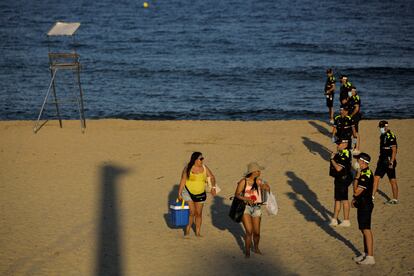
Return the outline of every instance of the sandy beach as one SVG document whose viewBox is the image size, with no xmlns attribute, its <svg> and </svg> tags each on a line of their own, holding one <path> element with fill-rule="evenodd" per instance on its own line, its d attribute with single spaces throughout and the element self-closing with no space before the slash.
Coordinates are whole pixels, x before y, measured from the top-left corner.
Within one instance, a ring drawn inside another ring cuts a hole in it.
<svg viewBox="0 0 414 276">
<path fill-rule="evenodd" d="M 333 209 L 333 180 L 328 174 L 330 151 L 335 150 L 335 145 L 331 143 L 328 124 L 320 121 L 274 121 L 252 122 L 230 121 L 141 121 L 105 120 L 87 121 L 87 130 L 82 135 L 78 121 L 64 121 L 62 130 L 56 121 L 49 122 L 36 134 L 32 133 L 33 121 L 0 121 L 0 202 L 1 206 L 0 247 L 0 275 L 350 275 L 414 275 L 414 224 L 412 217 L 414 202 L 413 160 L 410 143 L 414 138 L 414 119 L 404 120 L 389 120 L 390 128 L 397 136 L 399 148 L 397 173 L 401 203 L 395 207 L 382 204 L 392 192 L 387 178 L 382 179 L 372 218 L 376 266 L 363 267 L 355 264 L 351 258 L 362 249 L 362 237 L 357 225 L 355 208 L 351 210 L 351 228 L 333 228 L 328 225 Z M 228 219 L 229 198 L 250 161 L 257 161 L 266 167 L 262 175 L 269 183 L 280 207 L 278 216 L 263 215 L 260 241 L 263 256 L 253 254 L 248 261 L 243 256 L 243 227 Z M 204 208 L 202 238 L 183 239 L 183 229 L 172 228 L 168 221 L 168 202 L 176 198 L 180 173 L 194 150 L 203 152 L 206 163 L 213 172 L 222 191 L 216 198 L 209 197 Z M 370 154 L 373 160 L 370 167 L 375 170 L 379 147 L 379 132 L 376 121 L 361 121 L 361 149 Z"/>
</svg>

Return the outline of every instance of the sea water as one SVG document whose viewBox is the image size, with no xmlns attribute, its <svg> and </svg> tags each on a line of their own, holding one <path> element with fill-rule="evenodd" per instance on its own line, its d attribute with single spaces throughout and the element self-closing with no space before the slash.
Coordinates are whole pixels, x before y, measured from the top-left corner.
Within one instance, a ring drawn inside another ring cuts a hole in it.
<svg viewBox="0 0 414 276">
<path fill-rule="evenodd" d="M 46 34 L 56 21 L 82 22 L 74 40 L 64 46 L 74 47 L 81 57 L 81 82 L 84 93 L 85 111 L 87 119 L 110 118 L 157 120 L 237 120 L 328 119 L 324 96 L 325 70 L 333 67 L 336 77 L 345 73 L 360 92 L 362 110 L 365 118 L 414 118 L 414 2 L 401 0 L 393 1 L 307 1 L 283 0 L 237 1 L 195 0 L 189 1 L 167 0 L 147 1 L 150 7 L 144 8 L 141 0 L 99 1 L 75 0 L 41 0 L 37 1 L 3 0 L 0 4 L 0 120 L 36 119 L 49 85 L 48 46 L 59 47 L 58 42 L 47 39 Z M 56 84 L 58 98 L 62 103 L 61 113 L 64 118 L 78 118 L 77 103 L 63 103 L 77 92 L 71 72 L 58 73 Z M 54 106 L 48 103 L 45 116 L 53 118 L 55 114 Z M 335 98 L 335 109 L 339 108 L 338 89 Z"/>
</svg>

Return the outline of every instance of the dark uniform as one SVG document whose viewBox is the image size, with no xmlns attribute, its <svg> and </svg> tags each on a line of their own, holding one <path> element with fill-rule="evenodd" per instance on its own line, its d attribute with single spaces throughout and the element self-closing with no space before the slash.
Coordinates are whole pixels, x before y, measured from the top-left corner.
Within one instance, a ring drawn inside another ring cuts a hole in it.
<svg viewBox="0 0 414 276">
<path fill-rule="evenodd" d="M 331 161 L 330 168 L 330 176 L 335 177 L 334 184 L 335 187 L 334 192 L 334 199 L 337 201 L 348 200 L 348 186 L 352 183 L 351 162 L 351 155 L 349 149 L 345 149 L 338 152 L 332 159 L 343 169 L 338 172 L 332 164 Z"/>
<path fill-rule="evenodd" d="M 359 95 L 355 95 L 355 96 L 350 97 L 347 106 L 348 106 L 349 114 L 352 114 L 355 108 L 355 105 L 359 105 L 359 111 L 351 118 L 353 119 L 356 132 L 358 132 L 359 128 L 359 122 L 361 119 L 361 101 Z"/>
<path fill-rule="evenodd" d="M 380 154 L 375 172 L 375 176 L 379 176 L 382 178 L 386 173 L 389 179 L 396 179 L 396 170 L 395 170 L 397 163 L 396 159 L 393 163 L 393 167 L 389 169 L 389 163 L 392 157 L 392 148 L 393 146 L 397 147 L 397 140 L 396 135 L 389 130 L 383 134 L 381 134 L 380 139 Z"/>
<path fill-rule="evenodd" d="M 326 81 L 325 86 L 326 104 L 329 108 L 333 107 L 334 91 L 331 92 L 333 93 L 327 94 L 327 91 L 331 89 L 335 84 L 336 80 L 334 76 L 329 76 Z"/>
<path fill-rule="evenodd" d="M 351 91 L 352 83 L 348 81 L 345 82 L 345 83 L 341 85 L 340 90 L 340 96 L 339 101 L 340 99 L 340 103 L 341 105 L 343 100 L 348 98 L 348 92 Z"/>
<path fill-rule="evenodd" d="M 352 127 L 354 123 L 353 119 L 349 116 L 342 117 L 341 115 L 337 115 L 334 120 L 334 126 L 336 129 L 336 135 L 337 139 L 339 139 L 351 141 L 352 139 L 353 132 Z M 348 144 L 351 145 L 351 143 Z"/>
<path fill-rule="evenodd" d="M 354 205 L 357 209 L 357 218 L 360 230 L 367 229 L 371 229 L 371 219 L 372 211 L 374 207 L 372 196 L 373 188 L 373 181 L 374 179 L 372 171 L 368 168 L 363 169 L 358 181 L 358 187 L 362 188 L 363 192 L 356 197 L 354 195 L 355 201 Z"/>
</svg>

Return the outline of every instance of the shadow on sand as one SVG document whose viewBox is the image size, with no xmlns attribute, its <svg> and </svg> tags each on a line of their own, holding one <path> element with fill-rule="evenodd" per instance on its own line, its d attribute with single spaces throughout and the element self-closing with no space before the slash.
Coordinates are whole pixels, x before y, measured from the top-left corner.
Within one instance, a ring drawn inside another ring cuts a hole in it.
<svg viewBox="0 0 414 276">
<path fill-rule="evenodd" d="M 244 236 L 245 234 L 241 223 L 236 223 L 232 221 L 228 215 L 230 209 L 230 205 L 225 204 L 224 201 L 225 199 L 218 195 L 213 198 L 213 203 L 211 206 L 211 210 L 212 224 L 218 229 L 224 231 L 229 231 L 233 236 L 235 240 L 240 248 L 243 253 L 244 251 Z"/>
<path fill-rule="evenodd" d="M 101 180 L 101 187 L 100 212 L 99 225 L 97 239 L 97 264 L 95 274 L 98 275 L 123 275 L 122 259 L 121 250 L 122 247 L 120 235 L 121 231 L 119 221 L 119 215 L 121 211 L 119 207 L 118 188 L 119 185 L 118 180 L 124 175 L 128 173 L 128 169 L 114 165 L 105 164 L 100 168 Z"/>
<path fill-rule="evenodd" d="M 390 201 L 388 200 L 392 200 L 391 199 L 386 193 L 379 189 L 378 188 L 377 193 L 385 199 L 385 202 Z"/>
<path fill-rule="evenodd" d="M 327 128 L 322 125 L 317 123 L 318 122 L 312 121 L 307 122 L 314 127 L 318 132 L 330 138 L 332 137 L 331 133 L 328 128 Z M 329 128 L 329 125 L 325 123 L 323 124 L 328 125 Z"/>
<path fill-rule="evenodd" d="M 272 255 L 272 251 L 266 252 L 262 255 L 252 254 L 251 258 L 247 260 L 244 257 L 244 235 L 245 235 L 242 223 L 236 223 L 231 220 L 228 214 L 230 209 L 231 201 L 220 196 L 215 196 L 210 208 L 213 226 L 222 231 L 229 231 L 240 248 L 240 255 L 229 252 L 225 247 L 215 255 L 209 256 L 212 260 L 218 258 L 221 265 L 218 275 L 299 275 L 289 271 L 289 269 L 283 266 L 279 259 Z M 261 243 L 266 243 L 266 241 L 261 241 Z M 213 261 L 212 265 L 216 264 Z"/>
<path fill-rule="evenodd" d="M 302 179 L 298 177 L 295 173 L 291 171 L 287 171 L 286 174 L 288 177 L 288 184 L 292 187 L 293 192 L 287 193 L 287 196 L 293 201 L 296 208 L 304 217 L 308 221 L 313 222 L 316 224 L 330 236 L 340 241 L 349 248 L 357 255 L 360 254 L 359 250 L 348 240 L 334 230 L 329 224 L 330 218 L 333 214 L 322 205 L 318 200 L 317 196 Z"/>
<path fill-rule="evenodd" d="M 331 155 L 331 151 L 329 149 L 322 145 L 309 139 L 308 137 L 302 137 L 303 141 L 303 143 L 308 149 L 312 154 L 319 154 L 324 160 L 329 161 Z"/>
</svg>

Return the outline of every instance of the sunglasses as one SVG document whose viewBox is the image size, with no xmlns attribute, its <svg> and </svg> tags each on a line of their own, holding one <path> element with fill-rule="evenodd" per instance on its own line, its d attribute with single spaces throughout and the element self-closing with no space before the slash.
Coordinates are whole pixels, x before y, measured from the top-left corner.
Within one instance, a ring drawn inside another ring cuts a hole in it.
<svg viewBox="0 0 414 276">
<path fill-rule="evenodd" d="M 202 157 L 197 160 L 203 161 L 204 159 L 204 157 Z"/>
</svg>

